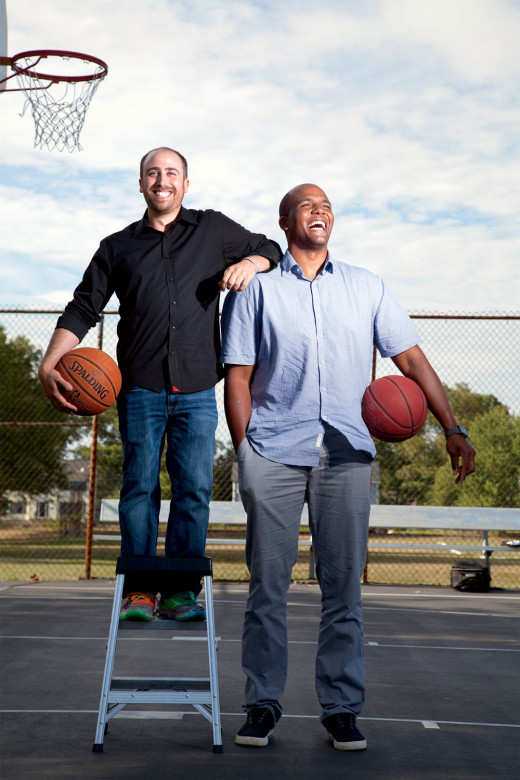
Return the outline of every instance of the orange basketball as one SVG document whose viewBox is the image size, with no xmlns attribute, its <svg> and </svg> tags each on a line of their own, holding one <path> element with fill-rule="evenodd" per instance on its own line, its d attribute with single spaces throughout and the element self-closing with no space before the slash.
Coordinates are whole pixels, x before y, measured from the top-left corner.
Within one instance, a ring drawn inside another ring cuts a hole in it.
<svg viewBox="0 0 520 780">
<path fill-rule="evenodd" d="M 114 404 L 121 387 L 121 376 L 119 368 L 115 361 L 107 354 L 100 349 L 83 347 L 74 349 L 61 357 L 55 369 L 73 386 L 73 390 L 64 394 L 65 398 L 77 407 L 77 414 L 83 416 L 95 415 L 104 412 Z"/>
<path fill-rule="evenodd" d="M 427 403 L 422 389 L 412 380 L 400 375 L 390 375 L 378 379 L 371 383 L 365 391 L 362 401 L 362 415 L 371 435 L 380 440 L 388 442 L 394 442 L 403 441 L 412 437 L 423 427 L 427 416 Z"/>
</svg>

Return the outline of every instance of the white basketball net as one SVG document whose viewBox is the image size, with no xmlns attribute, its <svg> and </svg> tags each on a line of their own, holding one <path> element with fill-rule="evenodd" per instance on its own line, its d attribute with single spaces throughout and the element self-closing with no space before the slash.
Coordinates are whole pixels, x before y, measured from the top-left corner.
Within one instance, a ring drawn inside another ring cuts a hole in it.
<svg viewBox="0 0 520 780">
<path fill-rule="evenodd" d="M 17 73 L 18 84 L 27 98 L 20 116 L 23 116 L 30 104 L 35 127 L 35 147 L 71 151 L 82 150 L 79 140 L 88 107 L 96 91 L 104 76 L 98 75 L 103 73 L 103 68 L 92 62 L 85 62 L 90 72 L 97 75 L 94 79 L 86 81 L 61 81 L 54 83 L 38 78 L 34 71 Z M 27 57 L 17 63 L 31 69 L 34 64 L 34 57 Z M 77 71 L 78 60 L 74 60 L 75 71 Z M 62 62 L 67 62 L 68 58 L 62 57 Z"/>
</svg>

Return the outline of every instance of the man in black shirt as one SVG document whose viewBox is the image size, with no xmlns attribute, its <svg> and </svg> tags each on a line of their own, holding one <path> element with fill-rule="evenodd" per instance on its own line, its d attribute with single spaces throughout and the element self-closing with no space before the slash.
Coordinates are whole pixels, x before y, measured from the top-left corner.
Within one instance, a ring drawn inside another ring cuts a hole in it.
<svg viewBox="0 0 520 780">
<path fill-rule="evenodd" d="M 122 376 L 122 390 L 117 401 L 123 453 L 123 479 L 119 507 L 123 555 L 156 555 L 160 501 L 159 471 L 163 447 L 166 439 L 166 462 L 173 489 L 166 539 L 166 554 L 195 557 L 204 555 L 209 512 L 217 414 L 214 386 L 223 375 L 219 362 L 220 342 L 218 302 L 220 290 L 243 290 L 258 271 L 269 271 L 282 255 L 279 245 L 245 229 L 218 211 L 186 209 L 181 205 L 189 184 L 186 159 L 177 151 L 164 147 L 150 151 L 141 159 L 140 188 L 148 207 L 142 219 L 102 241 L 57 325 L 38 372 L 44 391 L 56 408 L 71 414 L 77 409 L 61 394 L 71 386 L 54 370 L 59 358 L 77 345 L 96 322 L 114 292 L 119 300 L 119 313 L 117 357 Z M 160 611 L 179 620 L 205 619 L 205 611 L 195 600 L 201 584 L 186 578 L 172 582 L 172 593 L 161 593 Z M 121 619 L 151 620 L 156 600 L 152 582 L 146 592 L 127 574 Z"/>
</svg>

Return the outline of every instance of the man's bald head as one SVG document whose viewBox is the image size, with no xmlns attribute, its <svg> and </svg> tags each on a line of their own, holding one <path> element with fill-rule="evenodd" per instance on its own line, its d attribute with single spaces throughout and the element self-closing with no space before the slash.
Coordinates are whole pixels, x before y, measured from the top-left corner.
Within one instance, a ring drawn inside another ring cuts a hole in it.
<svg viewBox="0 0 520 780">
<path fill-rule="evenodd" d="M 324 199 L 328 199 L 323 190 L 316 185 L 309 183 L 305 183 L 293 187 L 290 191 L 285 194 L 280 203 L 279 210 L 279 215 L 280 217 L 288 215 L 290 209 L 302 198 L 309 188 L 316 190 L 322 193 Z"/>
</svg>

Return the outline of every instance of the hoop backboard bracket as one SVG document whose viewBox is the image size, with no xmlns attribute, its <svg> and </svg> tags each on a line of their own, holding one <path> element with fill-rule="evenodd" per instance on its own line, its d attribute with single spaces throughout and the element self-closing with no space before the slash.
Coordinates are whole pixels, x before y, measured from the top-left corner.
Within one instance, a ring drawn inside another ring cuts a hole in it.
<svg viewBox="0 0 520 780">
<path fill-rule="evenodd" d="M 8 66 L 12 66 L 12 58 L 8 57 L 0 56 L 0 77 L 0 92 L 13 92 L 26 91 L 21 87 L 15 87 L 7 86 L 7 82 L 18 74 L 15 72 L 10 75 L 6 75 Z M 35 90 L 41 88 L 39 87 L 33 87 L 30 89 Z M 49 87 L 52 82 L 49 82 Z"/>
</svg>

